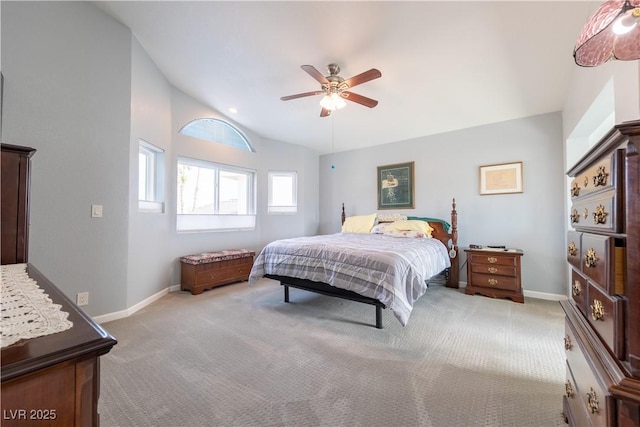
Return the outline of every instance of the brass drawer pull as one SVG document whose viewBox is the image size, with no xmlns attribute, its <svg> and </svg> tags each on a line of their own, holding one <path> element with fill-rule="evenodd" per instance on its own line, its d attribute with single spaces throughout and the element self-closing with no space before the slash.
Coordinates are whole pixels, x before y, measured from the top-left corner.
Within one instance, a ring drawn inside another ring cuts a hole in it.
<svg viewBox="0 0 640 427">
<path fill-rule="evenodd" d="M 597 173 L 593 178 L 593 183 L 595 187 L 601 186 L 605 186 L 607 182 L 607 179 L 609 174 L 605 172 L 605 167 L 601 165 L 598 169 Z"/>
<path fill-rule="evenodd" d="M 579 196 L 580 188 L 578 183 L 576 182 L 578 181 L 574 181 L 571 188 L 571 195 L 572 197 L 576 197 Z"/>
<path fill-rule="evenodd" d="M 577 296 L 581 294 L 582 290 L 582 285 L 580 281 L 576 280 L 573 285 L 572 288 L 572 294 L 575 296 Z"/>
<path fill-rule="evenodd" d="M 578 223 L 579 221 L 580 216 L 577 210 L 577 209 L 574 208 L 570 216 L 571 223 Z"/>
<path fill-rule="evenodd" d="M 494 286 L 498 284 L 498 280 L 492 278 L 488 280 L 488 282 L 489 284 Z"/>
<path fill-rule="evenodd" d="M 576 256 L 577 254 L 577 245 L 573 241 L 569 244 L 568 248 L 568 252 L 569 256 Z"/>
<path fill-rule="evenodd" d="M 602 302 L 599 300 L 595 299 L 594 298 L 593 303 L 590 307 L 591 307 L 591 313 L 593 320 L 597 321 L 598 320 L 603 320 L 605 314 L 604 310 L 604 306 Z"/>
<path fill-rule="evenodd" d="M 489 267 L 488 270 L 489 273 L 493 273 L 492 274 L 497 272 L 498 270 L 497 268 L 493 267 Z"/>
<path fill-rule="evenodd" d="M 570 350 L 572 346 L 571 340 L 569 336 L 567 334 L 564 339 L 564 344 L 565 350 Z"/>
<path fill-rule="evenodd" d="M 571 398 L 573 395 L 573 389 L 569 380 L 567 380 L 565 384 L 565 393 L 568 398 Z"/>
<path fill-rule="evenodd" d="M 597 255 L 595 249 L 591 248 L 590 247 L 584 257 L 585 266 L 595 268 L 598 260 Z"/>
<path fill-rule="evenodd" d="M 590 392 L 587 393 L 588 402 L 588 406 L 592 414 L 595 414 L 599 412 L 599 402 L 598 402 L 596 393 L 591 386 Z"/>
<path fill-rule="evenodd" d="M 601 204 L 596 207 L 595 213 L 594 211 L 593 216 L 594 224 L 605 224 L 608 214 L 609 213 L 605 212 L 605 207 Z"/>
<path fill-rule="evenodd" d="M 585 220 L 586 219 L 588 218 L 589 212 L 587 208 L 584 208 L 583 212 L 583 216 Z"/>
<path fill-rule="evenodd" d="M 493 264 L 497 262 L 498 261 L 497 258 L 493 257 L 488 257 L 487 260 L 488 262 Z"/>
</svg>

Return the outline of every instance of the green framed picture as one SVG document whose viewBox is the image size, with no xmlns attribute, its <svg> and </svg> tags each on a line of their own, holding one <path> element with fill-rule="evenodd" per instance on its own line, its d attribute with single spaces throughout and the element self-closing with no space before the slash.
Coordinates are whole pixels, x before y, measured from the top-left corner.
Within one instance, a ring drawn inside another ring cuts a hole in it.
<svg viewBox="0 0 640 427">
<path fill-rule="evenodd" d="M 414 209 L 414 162 L 404 163 L 380 166 L 377 167 L 378 209 Z"/>
</svg>

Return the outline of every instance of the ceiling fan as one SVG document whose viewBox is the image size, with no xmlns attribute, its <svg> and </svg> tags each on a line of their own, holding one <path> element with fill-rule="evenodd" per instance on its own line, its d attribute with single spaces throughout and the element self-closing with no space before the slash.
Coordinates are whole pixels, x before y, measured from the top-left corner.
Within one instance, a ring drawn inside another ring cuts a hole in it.
<svg viewBox="0 0 640 427">
<path fill-rule="evenodd" d="M 381 72 L 374 68 L 352 77 L 346 80 L 339 76 L 340 68 L 337 64 L 332 63 L 328 65 L 329 76 L 324 77 L 316 68 L 311 65 L 302 65 L 301 68 L 321 84 L 321 89 L 315 91 L 302 93 L 281 97 L 283 101 L 304 97 L 325 94 L 320 103 L 322 107 L 320 117 L 325 117 L 330 115 L 332 111 L 342 108 L 346 105 L 345 99 L 371 108 L 375 107 L 379 101 L 351 92 L 349 89 L 377 78 L 381 77 Z"/>
</svg>

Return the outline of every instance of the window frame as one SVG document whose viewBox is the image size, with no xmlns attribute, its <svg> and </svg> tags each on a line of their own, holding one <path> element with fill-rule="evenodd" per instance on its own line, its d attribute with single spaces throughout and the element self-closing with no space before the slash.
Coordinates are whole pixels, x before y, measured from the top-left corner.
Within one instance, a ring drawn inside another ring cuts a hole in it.
<svg viewBox="0 0 640 427">
<path fill-rule="evenodd" d="M 219 163 L 178 155 L 176 165 L 176 228 L 177 232 L 237 231 L 255 230 L 256 222 L 257 171 L 253 169 Z M 180 170 L 180 165 L 185 165 L 215 170 L 214 176 L 213 213 L 180 213 L 179 205 L 180 201 L 180 186 L 178 182 Z M 220 213 L 220 171 L 244 174 L 248 177 L 245 203 L 247 213 L 237 214 Z"/>
<path fill-rule="evenodd" d="M 164 150 L 142 139 L 138 139 L 138 211 L 148 213 L 164 213 L 164 200 L 165 193 L 164 188 L 165 154 Z M 145 187 L 143 196 L 140 193 L 141 179 L 140 156 L 144 155 L 146 159 L 145 176 L 144 182 Z"/>
<path fill-rule="evenodd" d="M 238 128 L 224 119 L 212 117 L 205 117 L 192 120 L 182 126 L 178 132 L 182 135 L 190 137 L 197 138 L 212 142 L 218 143 L 244 151 L 251 152 L 256 152 L 246 135 Z M 242 146 L 233 142 L 237 140 L 233 138 L 226 138 L 225 133 L 228 129 L 233 135 L 238 137 L 243 144 Z M 213 129 L 205 129 L 210 126 L 213 126 Z M 222 134 L 222 137 L 217 137 L 217 134 Z M 197 126 L 196 130 L 190 129 Z"/>
<path fill-rule="evenodd" d="M 268 186 L 267 209 L 267 215 L 289 215 L 297 213 L 298 201 L 297 192 L 298 194 L 297 171 L 268 171 Z M 274 177 L 292 177 L 292 182 L 291 189 L 290 187 L 292 203 L 288 205 L 275 205 L 273 200 L 274 186 Z"/>
</svg>

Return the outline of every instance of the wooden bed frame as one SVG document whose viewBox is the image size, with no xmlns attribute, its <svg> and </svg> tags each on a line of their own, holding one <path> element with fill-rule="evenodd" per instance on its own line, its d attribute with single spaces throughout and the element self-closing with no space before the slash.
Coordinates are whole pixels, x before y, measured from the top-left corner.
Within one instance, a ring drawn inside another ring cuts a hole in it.
<svg viewBox="0 0 640 427">
<path fill-rule="evenodd" d="M 290 301 L 289 294 L 289 288 L 292 287 L 321 294 L 350 300 L 367 304 L 374 305 L 376 309 L 376 328 L 382 329 L 382 309 L 386 308 L 386 305 L 373 298 L 366 297 L 351 291 L 335 287 L 325 283 L 312 281 L 299 278 L 267 274 L 264 277 L 279 281 L 284 288 L 284 301 L 288 303 Z M 445 270 L 446 287 L 459 288 L 459 262 L 457 241 L 458 237 L 457 228 L 457 215 L 455 199 L 452 200 L 451 221 L 450 219 L 451 228 L 450 232 L 446 231 L 444 225 L 440 222 L 429 222 L 429 225 L 433 228 L 432 237 L 442 241 L 449 250 L 451 261 L 451 267 Z M 343 203 L 341 217 L 342 223 L 344 223 L 346 217 Z"/>
</svg>

